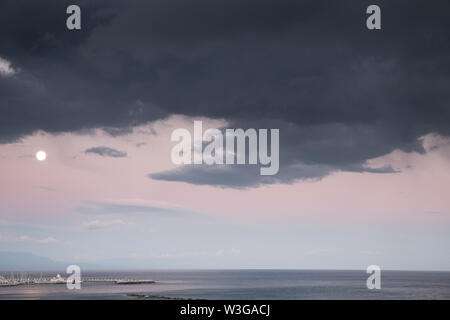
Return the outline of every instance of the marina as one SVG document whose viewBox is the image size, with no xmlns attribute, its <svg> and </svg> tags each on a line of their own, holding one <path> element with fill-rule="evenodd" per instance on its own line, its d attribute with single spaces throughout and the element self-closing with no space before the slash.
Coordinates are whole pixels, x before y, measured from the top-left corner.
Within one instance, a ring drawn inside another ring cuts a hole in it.
<svg viewBox="0 0 450 320">
<path fill-rule="evenodd" d="M 42 277 L 42 274 L 39 278 L 33 277 L 28 277 L 26 273 L 21 273 L 19 277 L 16 278 L 12 272 L 10 277 L 0 276 L 0 287 L 7 287 L 23 285 L 37 285 L 60 284 L 66 284 L 67 280 L 59 274 L 54 277 Z M 106 278 L 86 277 L 81 279 L 81 283 L 111 283 L 119 285 L 136 284 L 148 284 L 155 283 L 155 281 L 150 279 L 130 279 L 110 278 Z"/>
</svg>

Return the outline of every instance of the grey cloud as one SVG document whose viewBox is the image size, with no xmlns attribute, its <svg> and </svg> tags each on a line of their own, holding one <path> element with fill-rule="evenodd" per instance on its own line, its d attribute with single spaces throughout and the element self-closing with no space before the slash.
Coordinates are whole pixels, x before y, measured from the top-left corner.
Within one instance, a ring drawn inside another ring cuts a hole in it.
<svg viewBox="0 0 450 320">
<path fill-rule="evenodd" d="M 197 185 L 212 185 L 218 187 L 226 188 L 230 187 L 240 189 L 245 189 L 249 187 L 255 187 L 266 184 L 279 183 L 292 183 L 299 179 L 319 179 L 325 176 L 330 172 L 330 168 L 318 166 L 306 166 L 302 168 L 289 168 L 281 167 L 280 172 L 274 176 L 260 176 L 259 166 L 253 165 L 241 165 L 237 166 L 229 165 L 212 166 L 204 165 L 187 165 L 177 169 L 154 173 L 148 175 L 149 178 L 156 180 L 185 182 Z M 294 171 L 296 175 L 290 175 Z"/>
<path fill-rule="evenodd" d="M 436 215 L 440 215 L 442 213 L 439 211 L 433 210 L 429 210 L 424 212 L 426 214 Z"/>
<path fill-rule="evenodd" d="M 88 154 L 90 153 L 95 154 L 102 156 L 118 158 L 126 157 L 127 155 L 127 153 L 125 152 L 119 151 L 115 149 L 107 147 L 101 146 L 97 147 L 95 147 L 85 150 L 85 153 Z"/>
<path fill-rule="evenodd" d="M 172 170 L 148 174 L 149 178 L 156 180 L 184 182 L 196 185 L 212 185 L 217 187 L 228 188 L 245 189 L 251 187 L 256 187 L 267 184 L 280 183 L 290 184 L 300 180 L 319 180 L 333 172 L 341 170 L 356 172 L 385 173 L 392 173 L 397 172 L 389 166 L 378 168 L 370 168 L 359 165 L 349 166 L 340 169 L 331 166 L 314 164 L 308 165 L 298 163 L 285 166 L 281 166 L 279 174 L 272 176 L 260 176 L 260 170 L 258 165 L 240 165 L 236 166 L 230 165 L 188 165 Z"/>
<path fill-rule="evenodd" d="M 38 186 L 39 189 L 47 191 L 56 191 L 57 189 L 51 187 L 43 186 Z"/>
<path fill-rule="evenodd" d="M 273 176 L 260 176 L 260 165 L 230 165 L 224 166 L 188 165 L 172 170 L 161 172 L 152 173 L 147 176 L 154 180 L 177 181 L 186 182 L 198 185 L 208 184 L 220 187 L 246 188 L 275 183 L 293 183 L 300 180 L 317 180 L 337 171 L 380 173 L 393 173 L 398 172 L 389 166 L 378 168 L 372 168 L 365 165 L 366 160 L 381 154 L 386 154 L 393 150 L 391 140 L 382 138 L 376 138 L 375 135 L 384 134 L 374 126 L 355 125 L 351 126 L 340 124 L 309 125 L 299 126 L 290 123 L 260 121 L 246 123 L 252 127 L 257 127 L 258 124 L 269 129 L 271 124 L 276 128 L 280 128 L 280 166 L 279 173 Z M 424 152 L 422 145 L 418 140 L 409 144 L 403 143 L 405 150 L 411 151 Z M 230 127 L 242 127 L 244 123 L 236 122 Z"/>
<path fill-rule="evenodd" d="M 226 119 L 232 127 L 280 128 L 280 174 L 269 181 L 289 183 L 299 178 L 310 178 L 310 171 L 318 178 L 337 170 L 366 171 L 364 164 L 368 159 L 384 155 L 396 149 L 424 152 L 417 138 L 431 132 L 450 136 L 450 60 L 449 1 L 394 1 L 380 0 L 376 3 L 382 8 L 383 30 L 372 32 L 365 29 L 365 10 L 371 1 L 271 1 L 267 0 L 231 1 L 182 0 L 136 1 L 79 1 L 85 19 L 80 33 L 65 30 L 65 8 L 69 1 L 41 1 L 37 4 L 21 1 L 4 0 L 0 6 L 0 56 L 12 62 L 12 68 L 22 70 L 12 77 L 0 77 L 0 143 L 10 142 L 39 130 L 51 132 L 75 131 L 92 128 L 107 128 L 112 136 L 129 132 L 131 127 L 177 114 Z M 194 168 L 182 173 L 182 181 L 197 183 L 209 174 L 216 181 L 217 170 Z M 246 177 L 248 186 L 266 183 L 267 179 L 235 167 L 234 173 Z M 176 180 L 174 173 L 155 176 Z M 222 184 L 232 186 L 232 181 Z"/>
<path fill-rule="evenodd" d="M 95 230 L 100 229 L 117 226 L 124 226 L 132 224 L 132 223 L 118 219 L 114 219 L 112 220 L 97 220 L 87 221 L 82 223 L 82 226 L 90 230 Z"/>
<path fill-rule="evenodd" d="M 191 215 L 196 213 L 191 211 L 178 209 L 174 209 L 155 206 L 143 205 L 138 205 L 116 204 L 109 203 L 88 201 L 84 201 L 83 204 L 74 208 L 74 211 L 79 213 L 95 215 L 100 214 L 126 214 L 124 215 L 133 214 L 155 214 L 162 215 L 168 217 L 175 217 L 189 214 Z"/>
</svg>

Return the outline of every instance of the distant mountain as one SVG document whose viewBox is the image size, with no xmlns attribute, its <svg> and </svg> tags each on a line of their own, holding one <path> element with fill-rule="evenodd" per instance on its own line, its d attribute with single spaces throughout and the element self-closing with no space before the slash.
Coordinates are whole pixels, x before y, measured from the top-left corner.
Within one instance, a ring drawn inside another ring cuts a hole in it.
<svg viewBox="0 0 450 320">
<path fill-rule="evenodd" d="M 36 255 L 31 253 L 21 252 L 0 252 L 0 271 L 54 271 L 65 272 L 66 268 L 70 265 L 76 264 L 80 266 L 82 270 L 105 269 L 95 264 L 73 261 L 71 262 L 55 261 L 47 257 Z"/>
<path fill-rule="evenodd" d="M 49 258 L 36 255 L 31 253 L 17 252 L 0 252 L 0 270 L 5 271 L 21 271 L 44 270 L 64 270 L 67 266 L 60 262 L 56 262 Z"/>
</svg>

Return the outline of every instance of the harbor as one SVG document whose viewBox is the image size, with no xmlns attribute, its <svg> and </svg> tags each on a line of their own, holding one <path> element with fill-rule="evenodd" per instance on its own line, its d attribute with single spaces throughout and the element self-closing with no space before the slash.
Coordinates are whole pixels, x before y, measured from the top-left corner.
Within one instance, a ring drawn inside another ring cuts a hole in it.
<svg viewBox="0 0 450 320">
<path fill-rule="evenodd" d="M 67 280 L 59 274 L 53 277 L 42 277 L 42 275 L 39 277 L 28 277 L 26 273 L 21 273 L 17 278 L 12 272 L 9 277 L 7 277 L 0 275 L 0 287 L 7 287 L 25 285 L 38 285 L 61 284 L 66 284 Z M 86 277 L 81 279 L 81 283 L 110 283 L 118 285 L 144 284 L 148 284 L 155 283 L 155 281 L 150 279 L 130 279 L 110 278 L 106 278 Z"/>
</svg>

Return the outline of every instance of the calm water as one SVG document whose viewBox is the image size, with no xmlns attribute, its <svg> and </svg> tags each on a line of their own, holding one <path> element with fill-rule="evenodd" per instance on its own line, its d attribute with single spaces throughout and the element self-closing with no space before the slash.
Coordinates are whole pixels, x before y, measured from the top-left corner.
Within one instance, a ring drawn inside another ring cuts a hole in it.
<svg viewBox="0 0 450 320">
<path fill-rule="evenodd" d="M 247 270 L 205 271 L 107 271 L 85 272 L 81 276 L 94 277 L 136 279 L 154 279 L 156 284 L 128 285 L 118 285 L 106 283 L 83 283 L 81 290 L 68 290 L 64 284 L 42 285 L 35 285 L 0 288 L 0 299 L 140 299 L 127 294 L 134 293 L 167 297 L 209 299 L 450 299 L 450 272 L 426 272 L 386 271 L 382 272 L 381 290 L 366 290 L 366 280 L 368 275 L 363 271 L 327 271 Z M 49 273 L 44 271 L 43 276 L 54 276 L 55 272 Z M 40 273 L 29 273 L 28 275 L 39 277 Z M 9 273 L 0 273 L 0 275 L 9 276 Z"/>
</svg>

